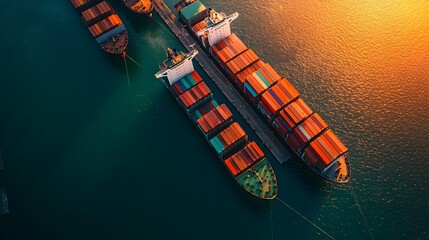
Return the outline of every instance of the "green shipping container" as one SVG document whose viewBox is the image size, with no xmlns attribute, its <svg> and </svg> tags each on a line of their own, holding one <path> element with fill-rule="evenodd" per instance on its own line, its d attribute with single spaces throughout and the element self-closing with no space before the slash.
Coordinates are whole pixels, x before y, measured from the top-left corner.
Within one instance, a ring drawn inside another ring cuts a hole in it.
<svg viewBox="0 0 429 240">
<path fill-rule="evenodd" d="M 203 20 L 208 16 L 208 12 L 206 7 L 199 1 L 195 1 L 195 2 L 189 5 L 180 11 L 180 13 L 183 18 L 189 27 L 191 27 L 195 24 Z"/>
</svg>

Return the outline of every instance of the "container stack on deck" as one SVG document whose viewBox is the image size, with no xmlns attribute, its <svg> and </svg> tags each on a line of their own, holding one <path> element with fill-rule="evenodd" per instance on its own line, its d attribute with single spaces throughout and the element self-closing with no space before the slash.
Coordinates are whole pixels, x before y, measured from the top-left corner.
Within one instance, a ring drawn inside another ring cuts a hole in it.
<svg viewBox="0 0 429 240">
<path fill-rule="evenodd" d="M 198 83 L 202 81 L 202 79 L 194 70 L 193 72 L 183 77 L 173 84 L 171 87 L 174 92 L 176 96 L 180 95 L 194 86 Z"/>
<path fill-rule="evenodd" d="M 287 139 L 287 134 L 293 130 L 297 125 L 309 117 L 313 112 L 301 98 L 300 98 L 290 104 L 280 111 L 278 117 L 274 118 L 273 125 L 276 129 L 276 130 L 282 138 Z"/>
<path fill-rule="evenodd" d="M 218 133 L 219 129 L 223 129 L 232 122 L 232 114 L 225 104 L 223 104 L 210 111 L 206 114 L 197 120 L 198 125 L 203 132 L 206 137 L 209 138 L 213 137 L 213 135 Z"/>
<path fill-rule="evenodd" d="M 126 29 L 121 20 L 112 7 L 104 0 L 71 0 L 71 2 L 75 8 L 80 14 L 83 20 L 91 34 L 105 51 L 114 54 L 122 54 L 126 49 L 128 42 L 128 34 Z"/>
<path fill-rule="evenodd" d="M 247 98 L 254 104 L 255 104 L 260 100 L 260 96 L 271 86 L 277 83 L 281 78 L 272 68 L 269 64 L 261 64 L 261 66 L 258 70 L 254 70 L 246 74 L 246 77 L 243 86 L 243 90 Z M 237 78 L 237 83 L 241 86 L 242 81 Z"/>
<path fill-rule="evenodd" d="M 248 140 L 247 134 L 245 132 L 237 122 L 235 122 L 232 124 L 210 140 L 210 144 L 215 150 L 218 154 L 220 159 L 225 159 L 228 155 L 236 150 L 244 143 Z"/>
<path fill-rule="evenodd" d="M 183 8 L 180 7 L 176 8 L 179 12 L 180 10 L 180 15 L 183 21 L 189 26 L 193 26 L 207 18 L 208 14 L 208 9 L 199 1 L 194 1 L 194 2 L 190 4 Z"/>
<path fill-rule="evenodd" d="M 263 152 L 255 142 L 249 142 L 244 148 L 227 159 L 225 160 L 225 164 L 231 173 L 235 176 L 240 172 L 241 172 L 251 165 L 256 161 L 261 160 L 264 156 Z"/>
<path fill-rule="evenodd" d="M 180 95 L 179 95 L 178 99 L 180 104 L 186 111 L 191 112 L 200 106 L 211 100 L 212 100 L 212 93 L 211 91 L 205 83 L 206 82 L 200 82 L 185 92 Z"/>
<path fill-rule="evenodd" d="M 226 73 L 231 81 L 260 113 L 278 134 L 285 144 L 289 145 L 308 165 L 321 172 L 341 158 L 345 158 L 347 149 L 339 139 L 329 128 L 319 115 L 311 110 L 300 97 L 299 93 L 286 78 L 282 78 L 269 64 L 265 63 L 233 33 L 207 49 L 215 60 Z M 201 16 L 207 16 L 207 9 L 198 0 L 188 6 L 181 4 L 179 15 L 188 27 L 199 40 L 201 45 L 206 46 L 205 38 L 198 38 L 197 32 L 201 31 L 207 24 L 207 19 L 201 19 Z M 228 159 L 228 167 L 233 174 L 240 166 L 232 164 L 233 160 Z M 188 8 L 194 5 L 199 7 L 198 9 L 194 7 Z"/>
</svg>

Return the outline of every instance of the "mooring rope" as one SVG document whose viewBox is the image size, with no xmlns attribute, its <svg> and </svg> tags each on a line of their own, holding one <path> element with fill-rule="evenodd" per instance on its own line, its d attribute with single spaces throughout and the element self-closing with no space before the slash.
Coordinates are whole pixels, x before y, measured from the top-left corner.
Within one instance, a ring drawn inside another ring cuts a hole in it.
<svg viewBox="0 0 429 240">
<path fill-rule="evenodd" d="M 277 197 L 276 199 L 285 206 L 291 210 L 299 216 L 305 220 L 316 228 L 330 238 L 334 240 L 336 239 L 333 237 L 325 231 L 320 227 L 318 226 L 314 223 L 308 219 L 300 213 L 287 204 L 283 201 Z"/>
<path fill-rule="evenodd" d="M 143 67 L 132 58 L 128 55 L 125 56 L 128 58 L 138 66 L 143 69 Z"/>
<path fill-rule="evenodd" d="M 363 218 L 365 226 L 372 240 L 374 240 L 374 238 L 369 227 L 366 217 L 361 206 L 358 201 L 357 197 L 353 188 L 350 183 L 348 184 L 347 184 L 351 191 L 354 199 L 358 208 L 359 211 Z"/>
<path fill-rule="evenodd" d="M 128 70 L 126 59 L 126 57 L 122 58 L 124 59 L 126 74 L 129 87 L 130 86 L 130 82 Z"/>
</svg>

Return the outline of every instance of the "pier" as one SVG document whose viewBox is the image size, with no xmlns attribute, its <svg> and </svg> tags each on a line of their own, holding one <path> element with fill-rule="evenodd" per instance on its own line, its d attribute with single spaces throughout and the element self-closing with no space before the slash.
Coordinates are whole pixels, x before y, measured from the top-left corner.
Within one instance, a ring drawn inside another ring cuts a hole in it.
<svg viewBox="0 0 429 240">
<path fill-rule="evenodd" d="M 231 84 L 228 79 L 200 47 L 190 34 L 186 30 L 166 4 L 161 0 L 154 0 L 154 10 L 158 13 L 165 23 L 188 51 L 194 49 L 198 50 L 199 54 L 195 58 L 199 64 L 227 98 L 234 106 L 262 141 L 264 145 L 268 148 L 280 164 L 282 164 L 290 159 L 291 155 L 274 135 L 272 131 L 259 117 L 252 108 Z"/>
</svg>

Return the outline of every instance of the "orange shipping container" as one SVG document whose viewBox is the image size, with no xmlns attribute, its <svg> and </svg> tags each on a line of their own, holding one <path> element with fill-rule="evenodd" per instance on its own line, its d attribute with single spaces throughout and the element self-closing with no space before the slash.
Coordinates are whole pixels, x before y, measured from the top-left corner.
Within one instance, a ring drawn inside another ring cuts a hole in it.
<svg viewBox="0 0 429 240">
<path fill-rule="evenodd" d="M 75 8 L 78 8 L 89 2 L 91 0 L 71 0 L 72 3 Z"/>
<path fill-rule="evenodd" d="M 232 175 L 236 176 L 239 172 L 239 171 L 238 167 L 234 166 L 232 163 L 231 159 L 227 159 L 225 162 L 225 164 L 230 172 L 231 172 Z"/>
</svg>

